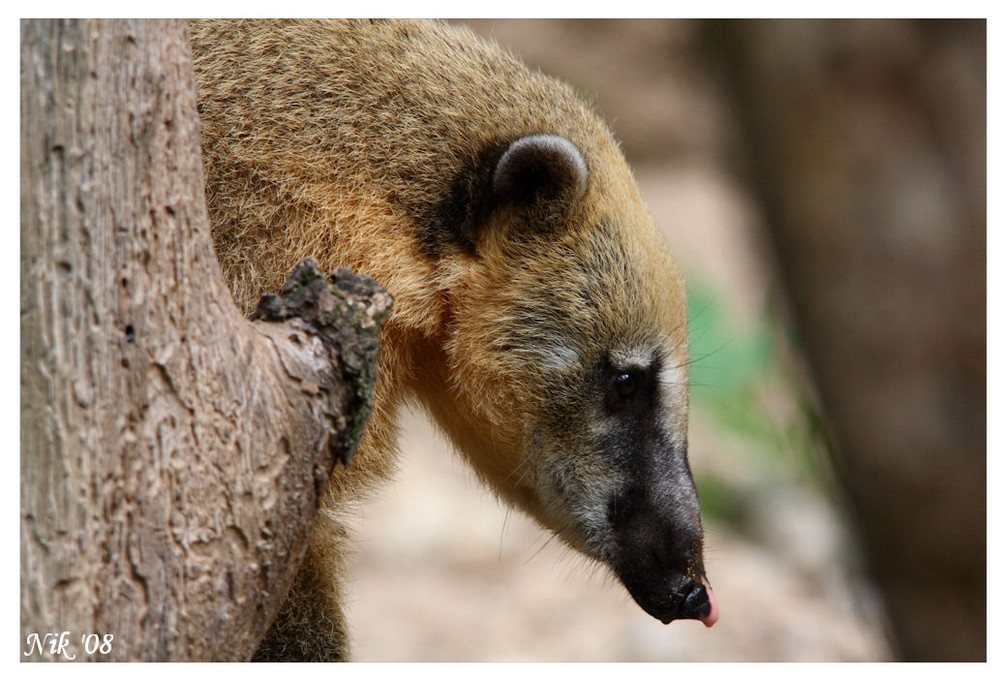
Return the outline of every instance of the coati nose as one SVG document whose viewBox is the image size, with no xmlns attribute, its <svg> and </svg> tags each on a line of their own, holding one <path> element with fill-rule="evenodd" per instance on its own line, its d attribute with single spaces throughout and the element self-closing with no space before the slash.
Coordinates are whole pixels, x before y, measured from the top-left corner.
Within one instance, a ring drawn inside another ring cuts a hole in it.
<svg viewBox="0 0 1000 678">
<path fill-rule="evenodd" d="M 683 599 L 675 619 L 699 619 L 708 627 L 713 626 L 718 619 L 719 613 L 713 590 L 709 583 L 699 584 L 689 578 L 684 581 L 680 593 Z"/>
<path fill-rule="evenodd" d="M 619 571 L 619 578 L 634 599 L 645 612 L 665 624 L 681 619 L 699 620 L 709 628 L 719 620 L 719 609 L 714 592 L 703 576 L 692 572 L 686 572 L 682 574 L 643 576 L 642 572 Z"/>
<path fill-rule="evenodd" d="M 665 624 L 678 619 L 695 619 L 700 620 L 709 628 L 718 621 L 719 613 L 713 590 L 709 583 L 701 584 L 686 576 L 674 591 L 669 596 L 670 604 L 667 609 L 662 610 L 659 618 Z"/>
</svg>

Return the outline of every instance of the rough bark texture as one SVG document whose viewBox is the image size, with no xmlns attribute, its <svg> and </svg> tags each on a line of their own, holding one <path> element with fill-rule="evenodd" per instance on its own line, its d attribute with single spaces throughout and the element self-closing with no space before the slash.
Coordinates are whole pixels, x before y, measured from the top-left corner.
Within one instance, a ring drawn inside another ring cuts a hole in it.
<svg viewBox="0 0 1000 678">
<path fill-rule="evenodd" d="M 342 277 L 358 294 L 320 289 L 310 307 L 336 317 L 248 323 L 233 306 L 212 249 L 204 203 L 198 131 L 186 27 L 182 21 L 23 21 L 21 25 L 21 468 L 21 657 L 30 659 L 191 660 L 249 659 L 277 612 L 304 550 L 319 500 L 335 458 L 350 459 L 373 385 L 374 338 L 392 300 L 368 281 Z M 58 655 L 31 643 L 29 635 L 65 632 L 70 645 Z"/>
<path fill-rule="evenodd" d="M 883 592 L 899 658 L 927 660 L 985 660 L 986 564 L 986 344 L 985 21 L 714 22 L 708 32 L 724 61 L 749 144 L 751 178 L 757 187 L 836 442 L 839 471 L 853 507 L 875 579 Z"/>
</svg>

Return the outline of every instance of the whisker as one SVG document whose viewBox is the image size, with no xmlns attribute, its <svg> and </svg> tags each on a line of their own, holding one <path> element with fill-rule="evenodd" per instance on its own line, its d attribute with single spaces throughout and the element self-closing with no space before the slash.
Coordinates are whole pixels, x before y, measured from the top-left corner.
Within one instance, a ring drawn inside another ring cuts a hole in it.
<svg viewBox="0 0 1000 678">
<path fill-rule="evenodd" d="M 510 515 L 510 507 L 505 505 L 505 512 L 500 534 L 498 554 L 498 561 L 502 560 L 503 543 L 504 537 L 508 527 Z"/>
<path fill-rule="evenodd" d="M 553 531 L 547 540 L 533 553 L 524 561 L 524 564 L 530 563 L 536 556 L 558 536 L 558 532 Z"/>
</svg>

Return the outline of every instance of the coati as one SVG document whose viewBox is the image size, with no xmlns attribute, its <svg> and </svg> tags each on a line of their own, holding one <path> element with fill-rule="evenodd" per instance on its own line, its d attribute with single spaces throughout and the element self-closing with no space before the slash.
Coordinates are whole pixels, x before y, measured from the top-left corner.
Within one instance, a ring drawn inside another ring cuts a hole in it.
<svg viewBox="0 0 1000 678">
<path fill-rule="evenodd" d="M 348 643 L 341 602 L 347 536 L 342 520 L 347 506 L 393 472 L 398 412 L 407 401 L 420 402 L 480 477 L 509 503 L 525 511 L 581 552 L 608 566 L 644 610 L 664 623 L 688 617 L 712 626 L 719 612 L 703 566 L 701 511 L 687 460 L 688 370 L 686 303 L 683 281 L 640 196 L 624 159 L 607 126 L 563 84 L 537 73 L 463 27 L 424 21 L 193 21 L 191 34 L 202 138 L 207 201 L 217 255 L 238 304 L 249 313 L 263 292 L 276 290 L 298 260 L 310 254 L 327 270 L 344 265 L 374 278 L 395 296 L 395 307 L 382 332 L 375 405 L 354 460 L 334 470 L 307 552 L 285 604 L 254 658 L 326 660 L 347 659 Z"/>
</svg>

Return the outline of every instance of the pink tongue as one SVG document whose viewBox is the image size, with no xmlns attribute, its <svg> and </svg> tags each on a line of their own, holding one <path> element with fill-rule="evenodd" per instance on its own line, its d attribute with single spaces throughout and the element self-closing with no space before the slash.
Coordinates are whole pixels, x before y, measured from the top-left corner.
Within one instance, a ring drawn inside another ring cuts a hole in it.
<svg viewBox="0 0 1000 678">
<path fill-rule="evenodd" d="M 708 597 L 710 608 L 709 612 L 705 616 L 701 618 L 706 627 L 711 627 L 719 620 L 719 608 L 712 587 L 706 582 L 705 586 Z"/>
</svg>

